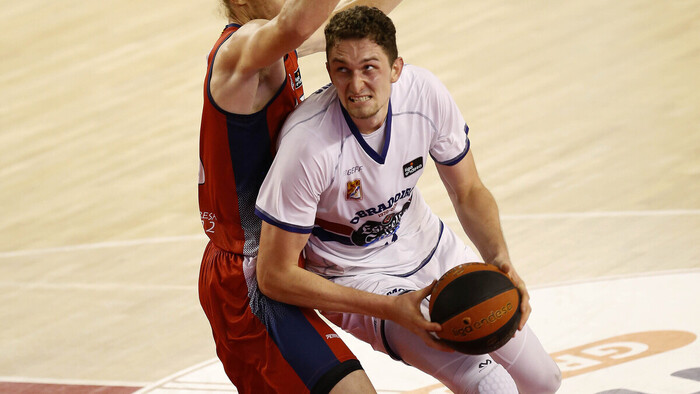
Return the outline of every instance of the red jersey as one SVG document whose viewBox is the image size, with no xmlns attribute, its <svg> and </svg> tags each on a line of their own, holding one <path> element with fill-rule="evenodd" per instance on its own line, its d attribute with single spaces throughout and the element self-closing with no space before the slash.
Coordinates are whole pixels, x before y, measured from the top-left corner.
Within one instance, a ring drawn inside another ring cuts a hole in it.
<svg viewBox="0 0 700 394">
<path fill-rule="evenodd" d="M 286 79 L 275 95 L 263 109 L 253 114 L 236 114 L 225 111 L 214 102 L 210 88 L 210 82 L 214 60 L 219 48 L 241 26 L 231 23 L 224 30 L 208 56 L 208 69 L 204 85 L 204 101 L 200 133 L 199 205 L 201 220 L 206 234 L 218 248 L 234 253 L 252 256 L 257 254 L 261 222 L 254 212 L 256 197 L 273 159 L 278 134 L 287 116 L 303 99 L 303 89 L 296 51 L 284 56 Z"/>
</svg>

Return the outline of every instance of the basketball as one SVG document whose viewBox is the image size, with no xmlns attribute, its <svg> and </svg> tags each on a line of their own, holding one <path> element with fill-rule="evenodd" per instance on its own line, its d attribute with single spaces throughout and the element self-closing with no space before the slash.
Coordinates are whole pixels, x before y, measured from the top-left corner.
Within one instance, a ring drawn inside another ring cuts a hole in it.
<svg viewBox="0 0 700 394">
<path fill-rule="evenodd" d="M 514 334 L 519 324 L 521 316 L 520 305 L 520 294 L 510 278 L 493 265 L 478 263 L 468 263 L 454 267 L 443 275 L 432 290 L 429 306 L 431 320 L 442 325 L 442 331 L 436 333 L 447 345 L 460 352 L 467 354 L 484 354 L 496 350 L 505 344 Z"/>
</svg>

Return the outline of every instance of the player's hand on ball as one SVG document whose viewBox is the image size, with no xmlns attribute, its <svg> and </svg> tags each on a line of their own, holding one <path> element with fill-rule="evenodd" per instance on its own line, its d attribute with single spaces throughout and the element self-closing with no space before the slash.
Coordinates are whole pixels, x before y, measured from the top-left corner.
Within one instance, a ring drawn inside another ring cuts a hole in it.
<svg viewBox="0 0 700 394">
<path fill-rule="evenodd" d="M 440 324 L 426 320 L 421 312 L 420 307 L 422 302 L 431 292 L 436 282 L 434 282 L 422 289 L 405 293 L 395 297 L 396 301 L 394 305 L 393 312 L 396 316 L 390 319 L 408 329 L 412 332 L 420 337 L 427 345 L 439 350 L 449 352 L 455 351 L 444 344 L 430 333 L 440 331 L 442 329 Z"/>
<path fill-rule="evenodd" d="M 509 276 L 509 277 L 521 295 L 521 312 L 522 314 L 518 330 L 522 330 L 532 310 L 531 306 L 529 302 L 530 298 L 528 291 L 524 282 L 518 274 L 510 261 L 498 264 L 494 264 L 504 273 Z"/>
</svg>

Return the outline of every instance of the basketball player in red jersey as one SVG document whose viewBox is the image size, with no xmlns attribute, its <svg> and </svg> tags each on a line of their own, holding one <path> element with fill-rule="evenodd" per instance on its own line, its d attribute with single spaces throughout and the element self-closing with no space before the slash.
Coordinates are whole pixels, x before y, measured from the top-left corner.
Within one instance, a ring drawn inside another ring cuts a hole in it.
<svg viewBox="0 0 700 394">
<path fill-rule="evenodd" d="M 375 392 L 357 359 L 330 327 L 323 322 L 314 311 L 273 301 L 259 292 L 255 278 L 255 262 L 261 223 L 254 213 L 254 204 L 260 186 L 271 164 L 278 132 L 287 116 L 304 97 L 296 50 L 325 22 L 339 0 L 222 0 L 228 15 L 229 22 L 209 54 L 204 90 L 204 103 L 200 135 L 199 205 L 203 227 L 210 240 L 205 250 L 200 270 L 199 289 L 200 302 L 211 325 L 217 353 L 229 378 L 241 393 Z M 389 12 L 400 0 L 361 1 Z M 323 50 L 322 42 L 316 47 L 304 47 L 307 53 Z M 344 1 L 346 7 L 360 2 Z"/>
</svg>

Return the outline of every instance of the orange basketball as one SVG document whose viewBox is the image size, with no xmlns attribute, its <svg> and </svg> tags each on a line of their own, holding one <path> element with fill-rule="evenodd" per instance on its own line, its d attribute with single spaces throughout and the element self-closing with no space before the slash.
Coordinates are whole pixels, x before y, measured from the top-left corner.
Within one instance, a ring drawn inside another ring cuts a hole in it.
<svg viewBox="0 0 700 394">
<path fill-rule="evenodd" d="M 449 346 L 458 351 L 468 354 L 485 354 L 500 348 L 513 336 L 519 324 L 521 316 L 520 305 L 520 294 L 510 278 L 493 265 L 478 263 L 467 263 L 455 267 L 444 274 L 438 281 L 431 294 L 429 307 L 431 320 L 442 325 L 442 331 L 436 334 Z"/>
</svg>

